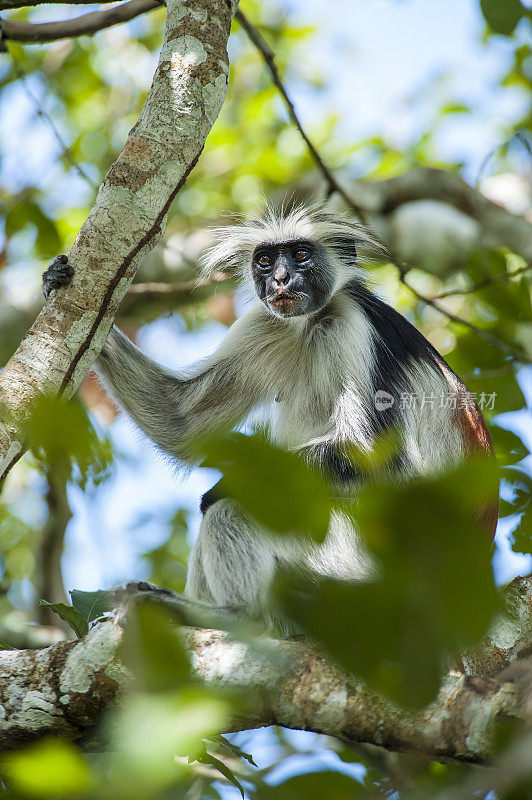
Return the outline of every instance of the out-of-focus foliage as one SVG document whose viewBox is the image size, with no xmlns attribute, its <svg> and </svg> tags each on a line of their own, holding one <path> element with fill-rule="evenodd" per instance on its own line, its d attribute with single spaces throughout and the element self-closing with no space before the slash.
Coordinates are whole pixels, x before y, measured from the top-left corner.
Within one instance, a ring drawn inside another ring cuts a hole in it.
<svg viewBox="0 0 532 800">
<path fill-rule="evenodd" d="M 149 566 L 148 580 L 157 586 L 162 586 L 180 592 L 184 590 L 190 545 L 187 539 L 187 513 L 182 509 L 178 509 L 170 521 L 170 533 L 167 539 L 160 545 L 142 554 L 143 561 Z"/>
<path fill-rule="evenodd" d="M 303 532 L 316 541 L 323 541 L 326 535 L 330 518 L 330 493 L 322 476 L 299 457 L 269 443 L 259 436 L 249 437 L 236 433 L 230 436 L 205 443 L 206 456 L 203 465 L 221 470 L 223 477 L 213 490 L 223 497 L 230 497 L 238 501 L 246 511 L 262 525 L 275 533 Z"/>
<path fill-rule="evenodd" d="M 65 471 L 68 478 L 76 480 L 83 489 L 89 480 L 96 485 L 107 477 L 110 463 L 110 444 L 100 439 L 88 417 L 86 410 L 79 402 L 73 401 L 68 403 L 55 398 L 42 396 L 35 403 L 25 425 L 25 432 L 29 446 L 45 471 L 61 472 Z"/>
<path fill-rule="evenodd" d="M 259 737 L 218 738 L 241 699 L 216 696 L 190 681 L 187 661 L 173 624 L 158 609 L 142 606 L 127 628 L 122 657 L 136 678 L 134 687 L 86 748 L 55 740 L 13 755 L 2 763 L 1 797 L 167 800 L 240 797 L 240 784 L 250 798 L 392 798 L 430 800 L 443 790 L 459 795 L 468 768 L 409 755 L 391 757 L 321 738 L 309 746 L 283 731 L 271 731 L 266 755 Z M 0 169 L 5 238 L 0 245 L 0 362 L 6 362 L 39 307 L 39 271 L 58 253 L 67 251 L 90 208 L 97 186 L 116 157 L 143 104 L 162 37 L 163 9 L 97 35 L 40 47 L 9 44 L 9 56 L 0 56 L 0 98 L 2 113 L 16 118 L 21 156 L 9 152 Z M 292 620 L 338 660 L 396 699 L 418 704 L 432 697 L 450 651 L 481 636 L 498 602 L 493 587 L 487 543 L 464 515 L 463 501 L 490 481 L 472 467 L 439 480 L 370 490 L 349 513 L 356 515 L 378 567 L 375 580 L 356 587 L 328 581 L 310 591 L 304 581 L 279 586 L 279 603 Z M 231 80 L 228 98 L 199 162 L 170 211 L 164 256 L 146 260 L 138 280 L 177 282 L 195 275 L 196 255 L 207 240 L 205 229 L 227 211 L 236 214 L 254 209 L 262 194 L 277 201 L 290 192 L 305 198 L 323 185 L 301 138 L 295 130 L 258 54 L 235 22 L 231 44 Z M 71 496 L 80 488 L 98 502 L 110 471 L 110 445 L 100 433 L 94 412 L 110 413 L 88 383 L 80 393 L 91 410 L 88 417 L 80 404 L 40 403 L 27 426 L 34 453 L 11 472 L 0 509 L 0 640 L 27 646 L 29 620 L 35 619 L 43 529 L 55 534 L 53 476 L 60 474 Z M 420 207 L 404 204 L 378 222 L 391 231 L 411 267 L 407 280 L 427 297 L 455 290 L 442 304 L 448 311 L 493 334 L 505 345 L 532 355 L 530 281 L 523 259 L 508 249 L 493 249 L 472 216 L 441 198 L 425 209 L 420 232 Z M 319 540 L 325 528 L 332 498 L 302 463 L 254 439 L 235 438 L 230 445 L 213 444 L 210 463 L 224 472 L 225 490 L 278 534 L 306 525 Z M 348 189 L 351 178 L 386 179 L 419 165 L 461 169 L 441 156 L 438 145 L 442 129 L 472 112 L 464 98 L 446 96 L 438 77 L 412 97 L 412 103 L 432 97 L 431 109 L 408 142 L 397 143 L 383 127 L 359 142 L 338 133 L 337 118 L 325 115 L 310 130 L 314 143 Z M 369 266 L 378 289 L 427 336 L 468 384 L 488 418 L 523 408 L 524 398 L 518 380 L 520 364 L 478 335 L 416 299 L 399 280 L 394 266 L 373 261 Z M 241 8 L 260 28 L 295 99 L 303 83 L 318 105 L 325 86 L 314 29 L 293 23 L 285 0 L 242 0 Z M 526 36 L 530 11 L 518 0 L 474 0 L 486 22 L 485 39 L 504 43 L 505 65 L 496 79 L 501 96 L 531 89 L 532 49 Z M 516 553 L 532 553 L 531 481 L 526 444 L 499 418 L 492 428 L 498 465 L 503 468 L 502 516 L 513 522 L 512 547 Z M 147 513 L 133 532 L 135 538 L 158 521 L 159 541 L 145 546 L 138 576 L 182 592 L 186 575 L 188 510 L 152 507 L 147 496 Z M 518 119 L 500 121 L 500 146 L 487 156 L 477 178 L 506 179 L 530 148 L 532 118 L 529 106 Z M 177 310 L 191 330 L 198 330 L 212 316 L 226 323 L 232 315 L 197 292 L 187 305 L 137 297 L 126 319 L 132 337 L 145 320 Z M 44 596 L 82 634 L 109 606 L 100 595 L 73 591 L 73 607 Z M 35 20 L 80 12 L 65 6 L 9 12 L 10 19 Z M 280 506 L 264 505 L 258 479 L 274 486 Z M 515 797 L 530 798 L 515 774 Z M 258 771 L 244 751 L 258 749 Z M 326 745 L 330 759 L 319 761 Z"/>
<path fill-rule="evenodd" d="M 499 2 L 499 0 L 481 0 L 480 4 L 482 12 L 488 24 L 494 33 L 508 35 L 512 34 L 521 18 L 525 16 L 530 16 L 530 13 L 524 5 L 518 0 L 504 0 L 504 2 Z"/>
<path fill-rule="evenodd" d="M 307 583 L 296 575 L 281 576 L 279 590 L 281 608 L 302 629 L 318 641 L 348 670 L 366 679 L 371 686 L 403 704 L 423 705 L 433 699 L 439 683 L 444 656 L 481 640 L 499 604 L 492 577 L 490 543 L 485 531 L 472 522 L 471 509 L 493 497 L 496 482 L 493 464 L 471 462 L 438 479 L 413 481 L 405 485 L 374 487 L 363 492 L 352 507 L 347 507 L 344 513 L 353 518 L 374 561 L 376 578 L 364 583 L 353 584 L 325 579 L 319 586 Z M 464 608 L 475 610 L 464 614 Z"/>
</svg>

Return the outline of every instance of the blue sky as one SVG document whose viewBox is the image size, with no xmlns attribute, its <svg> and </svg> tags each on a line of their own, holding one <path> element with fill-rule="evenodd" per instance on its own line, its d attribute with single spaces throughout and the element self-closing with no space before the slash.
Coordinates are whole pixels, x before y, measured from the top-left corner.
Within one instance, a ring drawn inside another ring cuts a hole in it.
<svg viewBox="0 0 532 800">
<path fill-rule="evenodd" d="M 484 157 L 506 139 L 505 128 L 509 119 L 518 118 L 527 108 L 528 98 L 521 89 L 502 89 L 497 83 L 511 61 L 512 46 L 506 37 L 496 35 L 483 44 L 480 37 L 485 26 L 477 0 L 334 0 L 287 0 L 295 21 L 316 25 L 316 66 L 330 78 L 326 90 L 316 99 L 315 94 L 298 85 L 297 105 L 306 120 L 316 119 L 326 110 L 340 115 L 339 132 L 356 141 L 378 133 L 403 148 L 428 129 L 434 119 L 435 107 L 451 101 L 471 107 L 473 114 L 448 117 L 435 137 L 439 157 L 465 162 L 465 176 L 474 180 Z"/>
</svg>

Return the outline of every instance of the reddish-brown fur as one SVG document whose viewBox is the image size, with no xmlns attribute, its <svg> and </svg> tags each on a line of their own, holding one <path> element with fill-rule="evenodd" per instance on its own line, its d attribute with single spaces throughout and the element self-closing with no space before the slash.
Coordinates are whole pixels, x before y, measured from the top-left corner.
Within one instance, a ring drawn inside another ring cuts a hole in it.
<svg viewBox="0 0 532 800">
<path fill-rule="evenodd" d="M 465 447 L 467 453 L 472 454 L 484 452 L 493 457 L 493 444 L 491 436 L 483 416 L 475 400 L 465 385 L 461 384 L 458 391 L 458 406 L 456 410 L 457 420 Z M 476 516 L 493 540 L 498 520 L 499 504 L 498 492 L 496 497 L 488 501 L 478 510 Z"/>
</svg>

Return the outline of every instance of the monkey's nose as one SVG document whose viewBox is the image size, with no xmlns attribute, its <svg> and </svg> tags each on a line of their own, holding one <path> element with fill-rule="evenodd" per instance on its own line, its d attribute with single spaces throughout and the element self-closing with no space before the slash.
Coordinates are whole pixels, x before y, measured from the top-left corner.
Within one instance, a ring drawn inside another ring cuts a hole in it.
<svg viewBox="0 0 532 800">
<path fill-rule="evenodd" d="M 288 271 L 284 266 L 280 266 L 276 268 L 273 276 L 274 282 L 281 285 L 286 285 L 290 279 L 290 276 Z"/>
</svg>

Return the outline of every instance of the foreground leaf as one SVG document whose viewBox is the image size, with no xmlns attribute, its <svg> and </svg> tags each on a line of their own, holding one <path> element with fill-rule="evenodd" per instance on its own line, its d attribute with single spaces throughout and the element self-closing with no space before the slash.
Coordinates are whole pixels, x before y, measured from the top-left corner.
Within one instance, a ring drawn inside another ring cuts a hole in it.
<svg viewBox="0 0 532 800">
<path fill-rule="evenodd" d="M 80 612 L 75 610 L 74 608 L 63 603 L 51 603 L 45 600 L 39 600 L 39 605 L 46 606 L 59 615 L 60 618 L 66 621 L 79 638 L 83 637 L 88 632 L 89 628 L 87 621 Z"/>
<path fill-rule="evenodd" d="M 283 533 L 303 532 L 317 541 L 324 541 L 329 524 L 331 501 L 330 493 L 322 476 L 304 462 L 302 458 L 273 445 L 260 436 L 245 436 L 241 434 L 233 434 L 227 437 L 213 440 L 203 445 L 207 453 L 204 466 L 214 467 L 223 473 L 223 477 L 217 486 L 220 494 L 237 500 L 243 508 L 261 524 L 274 532 Z"/>
<path fill-rule="evenodd" d="M 300 575 L 283 575 L 277 583 L 277 593 L 282 611 L 302 629 L 323 645 L 344 668 L 366 679 L 371 686 L 404 704 L 423 705 L 432 699 L 438 687 L 444 658 L 463 647 L 475 644 L 484 635 L 494 613 L 501 605 L 494 583 L 491 566 L 491 547 L 487 535 L 472 520 L 472 510 L 483 496 L 492 497 L 495 477 L 491 463 L 466 464 L 454 472 L 439 478 L 414 481 L 406 485 L 376 487 L 365 491 L 350 512 L 375 563 L 375 575 L 371 581 L 353 583 L 328 579 L 307 581 Z"/>
</svg>

